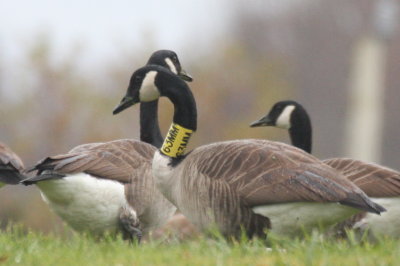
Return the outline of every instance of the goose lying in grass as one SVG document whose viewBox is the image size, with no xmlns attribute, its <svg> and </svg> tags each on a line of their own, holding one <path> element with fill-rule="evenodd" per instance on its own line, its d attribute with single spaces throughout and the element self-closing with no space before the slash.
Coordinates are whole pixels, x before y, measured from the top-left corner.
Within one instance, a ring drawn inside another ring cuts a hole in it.
<svg viewBox="0 0 400 266">
<path fill-rule="evenodd" d="M 85 231 L 99 236 L 107 232 L 115 232 L 122 231 L 126 239 L 141 238 L 142 234 L 162 225 L 175 213 L 176 208 L 156 189 L 151 172 L 151 161 L 155 151 L 163 143 L 159 128 L 157 115 L 158 101 L 141 104 L 140 122 L 141 130 L 141 141 L 129 139 L 125 139 L 102 143 L 94 143 L 81 145 L 64 154 L 48 157 L 44 159 L 34 166 L 31 170 L 37 170 L 37 176 L 23 180 L 24 185 L 36 184 L 40 189 L 44 199 L 50 206 L 55 213 L 77 231 Z M 191 77 L 183 71 L 177 56 L 173 51 L 161 50 L 154 53 L 148 61 L 148 65 L 159 65 L 175 76 L 191 81 Z"/>
<path fill-rule="evenodd" d="M 346 226 L 354 228 L 367 229 L 372 233 L 376 235 L 383 235 L 400 237 L 400 172 L 380 165 L 347 158 L 334 158 L 323 160 L 324 163 L 341 172 L 347 179 L 351 181 L 364 191 L 369 197 L 373 197 L 373 200 L 388 210 L 380 216 L 372 215 L 368 213 L 362 213 L 355 216 L 345 222 Z M 273 126 L 288 130 L 293 145 L 310 153 L 312 145 L 312 130 L 311 121 L 308 114 L 303 106 L 294 101 L 282 101 L 275 104 L 266 116 L 251 124 L 252 127 L 267 126 Z"/>
<path fill-rule="evenodd" d="M 25 178 L 22 172 L 24 171 L 24 166 L 22 161 L 17 154 L 16 154 L 8 147 L 4 144 L 0 143 L 0 187 L 1 187 L 7 184 L 14 184 L 12 185 L 18 184 L 21 180 Z"/>
<path fill-rule="evenodd" d="M 161 148 L 155 152 L 152 165 L 155 182 L 162 193 L 168 199 L 194 224 L 201 230 L 218 229 L 225 237 L 239 237 L 243 229 L 248 237 L 257 236 L 266 237 L 266 228 L 283 235 L 295 235 L 310 231 L 316 228 L 323 228 L 344 220 L 354 214 L 363 211 L 379 214 L 386 209 L 371 201 L 357 186 L 344 178 L 342 174 L 311 155 L 292 146 L 277 142 L 251 139 L 220 142 L 199 147 L 186 154 L 185 149 L 193 132 L 197 130 L 197 114 L 195 100 L 187 84 L 169 71 L 157 66 L 144 66 L 133 73 L 126 95 L 112 113 L 116 114 L 137 103 L 153 101 L 162 96 L 167 97 L 174 105 L 173 122 Z"/>
</svg>

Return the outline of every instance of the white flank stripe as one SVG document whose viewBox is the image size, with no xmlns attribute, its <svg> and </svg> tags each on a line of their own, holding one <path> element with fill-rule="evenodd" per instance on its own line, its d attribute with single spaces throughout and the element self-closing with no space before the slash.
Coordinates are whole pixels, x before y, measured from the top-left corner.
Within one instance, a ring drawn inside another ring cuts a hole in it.
<svg viewBox="0 0 400 266">
<path fill-rule="evenodd" d="M 253 209 L 254 212 L 269 218 L 271 222 L 272 229 L 271 230 L 274 234 L 285 236 L 293 236 L 301 234 L 304 232 L 310 233 L 314 230 L 320 229 L 324 230 L 333 225 L 346 219 L 359 212 L 359 210 L 336 203 L 312 203 L 300 202 L 298 203 L 289 203 L 268 205 L 255 207 Z"/>
<path fill-rule="evenodd" d="M 40 189 L 45 200 L 50 206 L 54 212 L 64 220 L 73 228 L 78 231 L 87 231 L 100 234 L 106 231 L 116 230 L 118 226 L 119 212 L 121 207 L 128 204 L 125 197 L 124 185 L 116 181 L 96 178 L 88 174 L 82 173 L 75 174 L 67 176 L 61 179 L 38 182 L 37 184 Z"/>
</svg>

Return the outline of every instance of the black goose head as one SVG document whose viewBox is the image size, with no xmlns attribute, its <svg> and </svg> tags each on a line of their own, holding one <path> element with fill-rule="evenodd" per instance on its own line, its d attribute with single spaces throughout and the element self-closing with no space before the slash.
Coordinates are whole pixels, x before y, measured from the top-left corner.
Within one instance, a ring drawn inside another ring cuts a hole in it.
<svg viewBox="0 0 400 266">
<path fill-rule="evenodd" d="M 160 97 L 174 95 L 173 91 L 182 89 L 182 87 L 187 88 L 186 83 L 176 75 L 164 67 L 156 65 L 147 65 L 138 69 L 132 74 L 126 95 L 123 98 L 118 106 L 114 109 L 113 114 L 117 114 L 135 104 L 141 102 L 150 102 L 156 100 Z M 184 93 L 178 91 L 177 94 Z"/>
<path fill-rule="evenodd" d="M 303 107 L 298 103 L 294 101 L 286 100 L 288 101 L 281 101 L 276 103 L 271 109 L 267 115 L 260 119 L 250 124 L 251 127 L 273 126 L 285 129 L 290 129 L 295 121 L 296 114 L 300 112 L 305 112 Z"/>
<path fill-rule="evenodd" d="M 176 53 L 170 50 L 158 50 L 152 54 L 147 63 L 147 65 L 157 65 L 162 66 L 168 69 L 172 72 L 177 75 L 182 79 L 186 81 L 191 82 L 193 79 L 182 67 Z"/>
<path fill-rule="evenodd" d="M 280 127 L 278 128 L 288 129 L 292 143 L 295 146 L 311 154 L 312 146 L 312 132 L 311 121 L 309 116 L 303 106 L 298 103 L 294 101 L 282 101 L 277 103 L 273 106 L 268 114 L 264 117 L 254 122 L 249 126 L 253 127 L 270 126 Z"/>
</svg>

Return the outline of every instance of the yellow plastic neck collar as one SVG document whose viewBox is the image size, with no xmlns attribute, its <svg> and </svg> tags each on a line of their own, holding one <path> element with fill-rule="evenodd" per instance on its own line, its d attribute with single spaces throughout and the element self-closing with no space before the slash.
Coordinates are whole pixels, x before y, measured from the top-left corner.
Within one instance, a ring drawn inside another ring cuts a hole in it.
<svg viewBox="0 0 400 266">
<path fill-rule="evenodd" d="M 162 153 L 170 157 L 176 158 L 183 155 L 184 153 L 190 138 L 193 132 L 193 130 L 187 129 L 177 124 L 173 123 L 172 123 L 162 146 L 160 150 Z"/>
</svg>

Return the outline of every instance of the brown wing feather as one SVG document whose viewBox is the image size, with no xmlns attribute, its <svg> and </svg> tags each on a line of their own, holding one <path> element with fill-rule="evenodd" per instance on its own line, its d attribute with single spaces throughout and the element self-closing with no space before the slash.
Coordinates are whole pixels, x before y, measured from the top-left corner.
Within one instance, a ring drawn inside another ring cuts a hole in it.
<svg viewBox="0 0 400 266">
<path fill-rule="evenodd" d="M 335 158 L 324 160 L 323 162 L 336 169 L 342 172 L 343 175 L 363 190 L 369 197 L 396 197 L 400 196 L 400 172 L 394 170 L 389 168 L 372 163 L 363 162 L 363 161 L 345 158 Z"/>
<path fill-rule="evenodd" d="M 81 145 L 73 149 L 68 153 L 63 155 L 58 155 L 46 158 L 37 164 L 34 169 L 39 171 L 52 170 L 60 174 L 72 174 L 82 172 L 87 173 L 100 178 L 115 180 L 125 183 L 129 183 L 134 172 L 143 164 L 149 165 L 156 149 L 150 145 L 139 141 L 126 139 L 124 140 L 118 140 L 105 143 L 97 143 Z"/>
<path fill-rule="evenodd" d="M 186 165 L 196 165 L 197 171 L 212 180 L 220 180 L 228 183 L 248 206 L 256 206 L 265 204 L 304 201 L 329 202 L 337 202 L 361 208 L 369 208 L 371 203 L 362 191 L 346 179 L 338 172 L 311 155 L 297 148 L 281 143 L 262 140 L 241 140 L 237 141 L 221 142 L 201 147 L 189 154 L 186 159 Z"/>
</svg>

